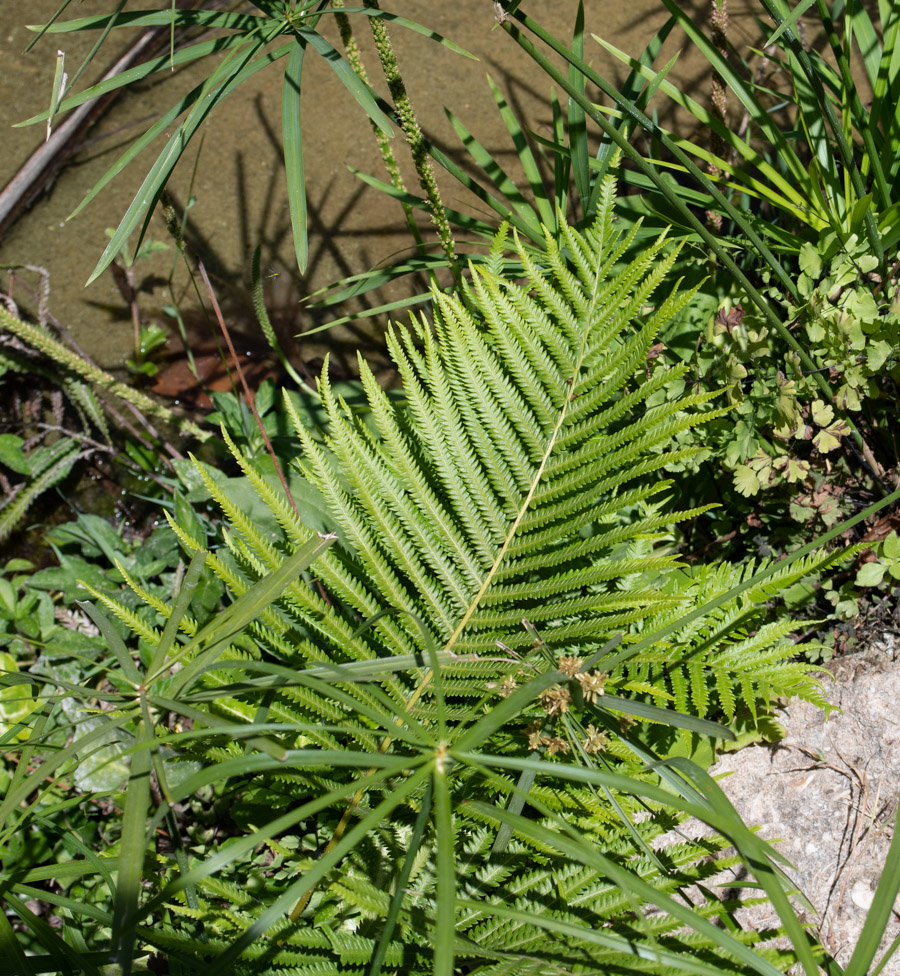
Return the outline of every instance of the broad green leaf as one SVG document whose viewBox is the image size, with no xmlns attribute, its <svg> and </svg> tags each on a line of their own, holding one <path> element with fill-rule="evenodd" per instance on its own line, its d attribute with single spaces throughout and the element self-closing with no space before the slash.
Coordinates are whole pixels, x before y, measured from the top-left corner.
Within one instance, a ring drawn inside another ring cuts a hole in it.
<svg viewBox="0 0 900 976">
<path fill-rule="evenodd" d="M 884 563 L 876 561 L 866 563 L 858 570 L 855 581 L 857 586 L 872 587 L 880 585 L 884 577 L 887 567 Z"/>
<path fill-rule="evenodd" d="M 20 449 L 25 441 L 13 434 L 5 433 L 0 435 L 0 463 L 19 474 L 26 475 L 31 474 L 31 464 Z"/>
<path fill-rule="evenodd" d="M 29 694 L 30 683 L 26 683 L 22 674 L 23 682 L 18 681 L 0 687 L 0 736 L 4 736 L 13 730 L 16 739 L 23 740 L 29 738 L 30 730 L 24 723 L 31 714 L 42 707 L 42 702 Z M 19 677 L 17 661 L 7 651 L 0 651 L 0 678 Z"/>
</svg>

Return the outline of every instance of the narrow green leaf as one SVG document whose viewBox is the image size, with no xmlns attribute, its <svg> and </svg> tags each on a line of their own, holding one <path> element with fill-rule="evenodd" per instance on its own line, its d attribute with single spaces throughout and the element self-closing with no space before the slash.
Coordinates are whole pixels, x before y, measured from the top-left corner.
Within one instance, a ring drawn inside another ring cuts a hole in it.
<svg viewBox="0 0 900 976">
<path fill-rule="evenodd" d="M 86 973 L 90 976 L 99 976 L 99 971 L 95 962 L 97 954 L 92 958 L 70 946 L 58 935 L 44 919 L 34 913 L 19 898 L 7 897 L 7 903 L 11 910 L 15 912 L 32 934 L 36 942 L 48 951 L 48 955 L 40 957 L 35 954 L 28 955 L 28 962 L 34 973 L 54 972 L 66 976 L 76 973 Z M 4 973 L 3 963 L 0 963 L 0 976 Z M 0 936 L 0 952 L 3 948 L 2 936 Z M 20 968 L 17 975 L 25 972 Z"/>
<path fill-rule="evenodd" d="M 57 107 L 57 113 L 62 114 L 84 103 L 109 92 L 114 91 L 133 83 L 139 82 L 156 73 L 170 68 L 170 60 L 167 54 L 145 62 L 98 83 L 76 94 L 65 97 Z M 176 51 L 174 57 L 174 66 L 179 66 L 215 53 L 242 46 L 247 42 L 243 38 L 236 36 L 201 42 Z M 49 113 L 44 112 L 14 124 L 13 127 L 23 127 L 46 121 Z"/>
<path fill-rule="evenodd" d="M 286 47 L 260 54 L 270 38 L 264 36 L 256 39 L 238 58 L 236 52 L 229 56 L 207 81 L 199 95 L 199 103 L 192 108 L 188 116 L 171 137 L 146 176 L 139 190 L 116 229 L 87 282 L 92 282 L 106 269 L 141 221 L 149 215 L 169 177 L 191 139 L 213 109 L 242 82 L 286 53 Z M 133 157 L 135 146 L 119 160 L 124 166 Z"/>
<path fill-rule="evenodd" d="M 427 783 L 420 810 L 417 817 L 400 873 L 397 878 L 394 892 L 381 934 L 372 956 L 367 976 L 380 976 L 384 959 L 392 938 L 404 899 L 408 882 L 430 818 L 433 792 L 433 777 Z"/>
<path fill-rule="evenodd" d="M 534 678 L 516 689 L 513 693 L 495 706 L 477 722 L 463 733 L 453 744 L 454 749 L 464 752 L 476 748 L 491 735 L 517 715 L 543 691 L 558 682 L 566 680 L 560 671 L 551 671 Z"/>
<path fill-rule="evenodd" d="M 52 26 L 73 0 L 63 0 L 63 2 L 53 15 L 48 23 L 42 26 L 28 26 L 27 24 L 25 28 L 36 32 L 37 36 L 31 40 L 25 49 L 25 53 L 29 52 L 47 32 L 49 32 Z"/>
<path fill-rule="evenodd" d="M 382 822 L 412 793 L 423 785 L 432 774 L 432 763 L 417 770 L 388 794 L 386 798 L 358 822 L 329 852 L 325 854 L 297 881 L 260 913 L 240 937 L 232 943 L 228 950 L 216 959 L 208 969 L 209 976 L 224 974 L 250 945 L 308 891 L 315 887 L 377 824 Z M 231 851 L 244 846 L 240 841 L 209 861 L 216 862 L 224 855 L 226 862 L 232 859 Z M 271 825 L 249 837 L 257 843 L 265 836 L 272 836 L 275 832 Z M 304 805 L 301 810 L 319 808 L 319 802 Z M 295 812 L 287 816 L 295 823 L 300 819 Z M 334 796 L 335 790 L 327 799 Z M 197 868 L 191 874 L 197 874 Z"/>
<path fill-rule="evenodd" d="M 545 192 L 540 171 L 525 134 L 519 123 L 493 79 L 488 74 L 488 82 L 504 123 L 513 141 L 522 168 L 531 188 L 534 201 L 542 224 L 553 232 L 556 225 L 556 216 Z"/>
<path fill-rule="evenodd" d="M 147 670 L 148 675 L 164 670 L 165 660 L 175 641 L 181 621 L 187 612 L 205 566 L 207 553 L 204 549 L 195 550 L 183 579 L 181 588 Z"/>
<path fill-rule="evenodd" d="M 457 116 L 445 108 L 445 114 L 468 152 L 477 165 L 481 167 L 521 220 L 528 224 L 535 236 L 540 234 L 540 223 L 532 205 L 524 197 L 514 182 L 491 153 L 477 140 Z"/>
<path fill-rule="evenodd" d="M 364 110 L 372 122 L 389 137 L 393 137 L 393 130 L 389 120 L 379 107 L 372 92 L 330 42 L 315 31 L 301 27 L 296 30 L 298 37 L 303 39 L 322 56 L 335 73 L 347 90 Z"/>
<path fill-rule="evenodd" d="M 572 169 L 572 176 L 579 199 L 582 219 L 586 217 L 589 212 L 591 190 L 590 181 L 589 150 L 586 123 L 586 116 L 582 107 L 574 98 L 570 98 L 568 108 L 569 155 Z M 583 0 L 579 0 L 573 33 L 572 50 L 574 56 L 579 60 L 584 60 L 584 11 Z M 570 64 L 569 69 L 569 79 L 572 86 L 585 96 L 585 76 Z"/>
<path fill-rule="evenodd" d="M 123 976 L 130 976 L 135 944 L 135 936 L 133 919 L 137 911 L 144 875 L 144 863 L 147 847 L 146 823 L 150 802 L 150 780 L 151 762 L 150 749 L 153 743 L 153 730 L 141 719 L 136 726 L 137 749 L 131 752 L 129 778 L 125 798 L 119 853 L 118 879 L 114 904 L 112 937 Z"/>
<path fill-rule="evenodd" d="M 526 769 L 521 771 L 514 794 L 510 798 L 507 808 L 510 812 L 517 814 L 521 813 L 526 801 L 525 798 L 530 791 L 536 778 L 536 769 Z M 513 834 L 513 830 L 510 824 L 503 823 L 498 830 L 491 851 L 492 855 L 500 854 L 505 851 Z M 530 758 L 538 760 L 542 754 L 539 750 L 531 753 Z"/>
<path fill-rule="evenodd" d="M 66 87 L 67 90 L 74 86 L 84 72 L 92 62 L 114 27 L 119 26 L 119 20 L 128 0 L 120 0 L 111 16 L 108 24 L 103 27 L 97 39 Z"/>
<path fill-rule="evenodd" d="M 441 744 L 434 764 L 433 781 L 435 809 L 436 869 L 436 913 L 434 935 L 434 976 L 453 976 L 455 959 L 454 945 L 455 925 L 455 910 L 457 883 L 455 861 L 455 840 L 452 810 L 448 780 L 451 764 Z"/>
<path fill-rule="evenodd" d="M 131 655 L 124 642 L 105 613 L 98 607 L 88 601 L 76 601 L 76 605 L 87 614 L 100 631 L 117 661 L 125 679 L 135 687 L 141 683 L 142 677 Z"/>
<path fill-rule="evenodd" d="M 665 760 L 665 764 L 678 770 L 695 785 L 709 802 L 713 810 L 722 816 L 732 820 L 734 825 L 727 834 L 751 867 L 756 880 L 761 883 L 776 910 L 795 951 L 808 976 L 818 976 L 819 969 L 803 925 L 790 903 L 782 879 L 767 856 L 765 847 L 759 837 L 745 825 L 724 793 L 715 781 L 707 772 L 688 760 L 680 757 Z"/>
<path fill-rule="evenodd" d="M 373 7 L 348 6 L 322 10 L 321 13 L 332 13 L 339 12 L 344 14 L 361 15 L 374 19 L 379 19 L 422 35 L 432 40 L 451 51 L 472 60 L 479 60 L 477 56 L 450 39 L 445 37 L 431 28 L 390 12 Z"/>
<path fill-rule="evenodd" d="M 130 713 L 106 720 L 101 726 L 84 736 L 51 754 L 35 769 L 29 771 L 23 770 L 23 777 L 11 784 L 0 804 L 0 823 L 5 825 L 10 813 L 14 810 L 31 794 L 35 794 L 36 798 L 33 802 L 37 804 L 53 772 L 61 766 L 75 759 L 78 753 L 85 751 L 96 742 L 101 743 L 110 732 L 133 721 L 134 715 Z"/>
<path fill-rule="evenodd" d="M 599 712 L 608 708 L 614 711 L 649 719 L 676 728 L 683 728 L 698 735 L 705 736 L 736 742 L 736 736 L 731 730 L 721 724 L 635 700 L 622 698 L 614 695 L 603 695 L 592 708 Z"/>
<path fill-rule="evenodd" d="M 60 22 L 51 22 L 46 25 L 27 25 L 28 30 L 53 34 L 105 29 L 112 26 L 125 27 L 170 27 L 174 21 L 171 8 L 155 11 L 137 11 L 86 17 Z M 256 15 L 239 14 L 223 11 L 192 9 L 176 9 L 174 23 L 177 28 L 197 27 L 229 29 L 244 32 L 258 29 L 264 19 Z"/>
<path fill-rule="evenodd" d="M 166 668 L 183 659 L 205 644 L 205 649 L 178 673 L 168 693 L 175 699 L 206 668 L 211 665 L 218 655 L 271 603 L 280 597 L 288 583 L 297 577 L 314 562 L 317 557 L 334 543 L 337 536 L 330 534 L 326 536 L 314 536 L 283 563 L 279 569 L 254 584 L 229 607 L 215 618 L 173 657 L 165 663 Z M 159 678 L 159 672 L 147 675 L 147 683 Z"/>
<path fill-rule="evenodd" d="M 513 34 L 517 42 L 567 94 L 579 101 L 586 113 L 656 186 L 667 201 L 674 206 L 685 222 L 713 251 L 761 311 L 770 325 L 798 356 L 812 374 L 816 383 L 831 400 L 832 393 L 827 381 L 810 358 L 808 352 L 797 340 L 716 237 L 683 202 L 656 170 L 595 107 L 570 86 L 566 77 L 517 29 Z M 796 283 L 757 232 L 753 224 L 740 214 L 707 177 L 634 103 L 627 100 L 587 65 L 576 61 L 570 51 L 531 19 L 516 10 L 514 16 L 568 62 L 573 63 L 632 119 L 650 134 L 659 139 L 712 197 L 716 203 L 740 228 L 769 266 L 789 294 L 796 296 Z M 862 438 L 852 421 L 847 419 L 857 443 L 862 445 Z M 663 0 L 668 9 L 678 11 L 670 0 Z"/>
<path fill-rule="evenodd" d="M 857 156 L 846 135 L 840 121 L 835 114 L 832 101 L 824 87 L 821 74 L 814 66 L 809 54 L 794 32 L 788 26 L 785 30 L 785 37 L 790 47 L 790 51 L 802 68 L 802 72 L 814 93 L 820 110 L 830 129 L 841 158 L 841 162 L 849 178 L 856 198 L 861 200 L 866 194 L 866 189 L 857 162 Z M 871 206 L 867 210 L 864 224 L 866 235 L 880 265 L 884 263 L 885 258 L 883 245 Z M 784 0 L 761 0 L 775 21 L 783 20 L 781 14 L 784 9 Z M 799 72 L 792 71 L 794 83 L 797 86 Z M 667 4 L 673 0 L 664 0 Z"/>
<path fill-rule="evenodd" d="M 10 961 L 14 966 L 13 972 L 18 976 L 36 976 L 36 972 L 32 967 L 30 960 L 26 955 L 4 911 L 0 911 L 0 956 Z"/>
<path fill-rule="evenodd" d="M 51 128 L 52 121 L 58 112 L 59 99 L 65 84 L 64 65 L 64 52 L 58 50 L 53 82 L 52 85 L 50 106 L 47 115 L 47 138 L 49 139 L 51 132 Z"/>
<path fill-rule="evenodd" d="M 302 138 L 301 109 L 301 82 L 306 43 L 302 35 L 298 35 L 287 61 L 282 92 L 282 128 L 286 178 L 296 260 L 301 275 L 305 273 L 308 260 L 307 215 Z"/>
<path fill-rule="evenodd" d="M 785 31 L 793 29 L 797 21 L 817 0 L 801 0 L 796 6 L 764 43 L 763 48 L 768 47 L 778 40 Z"/>
<path fill-rule="evenodd" d="M 510 920 L 527 927 L 536 926 L 560 936 L 562 944 L 578 945 L 583 942 L 609 949 L 625 956 L 634 956 L 651 964 L 648 972 L 662 971 L 663 966 L 689 973 L 693 976 L 722 976 L 723 971 L 721 967 L 703 962 L 698 953 L 666 949 L 658 944 L 643 943 L 636 939 L 628 939 L 622 936 L 555 918 L 547 912 L 532 912 L 519 909 L 497 902 L 478 901 L 462 898 L 457 901 L 460 908 L 479 914 L 485 914 Z"/>
</svg>

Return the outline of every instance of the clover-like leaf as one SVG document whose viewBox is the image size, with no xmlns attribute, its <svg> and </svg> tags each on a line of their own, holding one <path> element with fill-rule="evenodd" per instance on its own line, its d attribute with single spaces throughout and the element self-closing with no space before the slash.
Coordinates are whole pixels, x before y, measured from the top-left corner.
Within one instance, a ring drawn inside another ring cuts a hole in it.
<svg viewBox="0 0 900 976">
<path fill-rule="evenodd" d="M 886 568 L 885 564 L 878 561 L 872 561 L 864 564 L 857 573 L 855 582 L 857 586 L 866 587 L 872 587 L 877 586 L 882 582 Z"/>
<path fill-rule="evenodd" d="M 889 535 L 885 538 L 882 549 L 883 556 L 893 561 L 900 560 L 900 539 L 895 531 L 891 531 Z"/>
<path fill-rule="evenodd" d="M 758 493 L 763 485 L 757 475 L 752 468 L 745 464 L 741 464 L 736 467 L 733 477 L 735 489 L 742 495 L 746 497 L 750 497 Z"/>
<path fill-rule="evenodd" d="M 28 716 L 41 707 L 41 701 L 32 697 L 28 690 L 30 686 L 19 677 L 18 666 L 14 658 L 8 652 L 0 652 L 0 673 L 6 680 L 0 690 L 0 736 L 6 735 L 8 731 L 23 722 Z M 18 740 L 27 739 L 30 733 L 29 728 L 20 728 L 14 737 Z"/>
<path fill-rule="evenodd" d="M 834 410 L 832 406 L 817 398 L 813 403 L 811 407 L 812 418 L 817 425 L 824 428 L 830 424 L 834 416 Z"/>
<path fill-rule="evenodd" d="M 832 434 L 829 430 L 823 429 L 818 432 L 813 439 L 813 443 L 818 450 L 822 453 L 828 453 L 834 450 L 840 446 L 840 440 Z"/>
<path fill-rule="evenodd" d="M 31 474 L 31 464 L 22 451 L 23 440 L 17 436 L 9 433 L 0 434 L 0 463 L 19 474 L 27 475 Z"/>
</svg>

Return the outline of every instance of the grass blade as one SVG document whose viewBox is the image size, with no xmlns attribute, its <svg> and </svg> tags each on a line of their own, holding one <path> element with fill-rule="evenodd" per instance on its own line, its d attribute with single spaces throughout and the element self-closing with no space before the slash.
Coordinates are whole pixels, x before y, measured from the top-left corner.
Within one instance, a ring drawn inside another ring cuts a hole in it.
<svg viewBox="0 0 900 976">
<path fill-rule="evenodd" d="M 588 215 L 591 195 L 589 153 L 585 113 L 578 101 L 573 98 L 569 98 L 568 110 L 569 156 L 575 188 L 578 195 L 582 219 Z M 580 60 L 584 60 L 584 15 L 583 0 L 579 0 L 573 33 L 572 50 L 575 57 Z M 573 87 L 585 97 L 585 77 L 570 64 L 569 69 L 569 80 Z"/>
<path fill-rule="evenodd" d="M 201 549 L 195 552 L 186 572 L 176 600 L 147 670 L 147 674 L 153 674 L 162 669 L 166 658 L 175 641 L 180 622 L 187 612 L 205 565 L 207 553 Z"/>
<path fill-rule="evenodd" d="M 270 604 L 280 597 L 286 586 L 312 564 L 317 557 L 334 543 L 336 535 L 331 534 L 324 536 L 314 536 L 283 563 L 279 569 L 260 580 L 252 586 L 181 649 L 178 654 L 166 663 L 167 668 L 205 644 L 205 650 L 181 670 L 169 690 L 170 697 L 175 698 L 207 667 L 211 664 L 218 654 Z M 148 683 L 159 677 L 157 672 L 146 677 Z"/>
<path fill-rule="evenodd" d="M 209 969 L 209 976 L 225 974 L 246 948 L 259 938 L 288 907 L 317 885 L 322 878 L 379 823 L 384 822 L 406 797 L 426 782 L 433 772 L 430 764 L 415 772 L 388 794 L 386 798 L 358 822 L 328 853 L 323 855 L 303 876 L 300 880 L 291 885 L 260 914 L 251 925 Z M 227 857 L 236 847 L 241 846 L 239 842 L 223 852 Z M 300 819 L 295 811 L 289 816 L 296 822 Z M 304 808 L 311 808 L 314 804 L 306 804 Z"/>
<path fill-rule="evenodd" d="M 601 854 L 593 840 L 550 830 L 532 819 L 517 815 L 478 800 L 469 800 L 470 806 L 484 816 L 512 826 L 514 830 L 533 844 L 545 845 L 560 852 L 574 862 L 594 869 L 614 883 L 623 892 L 636 898 L 640 904 L 653 904 L 710 940 L 746 966 L 748 972 L 753 971 L 765 976 L 781 976 L 780 971 L 763 957 L 688 907 L 660 891 L 642 878 Z M 532 804 L 546 816 L 549 812 L 536 798 L 532 798 Z"/>
<path fill-rule="evenodd" d="M 445 109 L 447 117 L 464 146 L 475 162 L 493 183 L 522 221 L 529 225 L 530 235 L 538 235 L 540 231 L 540 223 L 536 217 L 534 209 L 526 200 L 512 179 L 491 154 L 474 136 L 459 118 L 449 110 Z"/>
<path fill-rule="evenodd" d="M 52 21 L 46 25 L 27 25 L 27 29 L 51 34 L 68 33 L 90 30 L 103 30 L 115 25 L 121 27 L 171 27 L 173 20 L 170 8 L 156 11 L 139 11 L 108 15 L 90 16 L 57 23 Z M 208 10 L 176 10 L 175 26 L 181 28 L 196 27 L 230 29 L 246 33 L 260 28 L 264 19 L 259 16 Z"/>
<path fill-rule="evenodd" d="M 786 30 L 792 29 L 801 16 L 817 1 L 815 0 L 801 0 L 797 5 L 764 43 L 763 48 L 768 47 L 781 37 Z"/>
<path fill-rule="evenodd" d="M 298 37 L 302 38 L 325 59 L 347 90 L 364 110 L 372 122 L 389 137 L 393 137 L 393 131 L 389 120 L 378 106 L 369 86 L 365 84 L 332 44 L 315 31 L 308 28 L 298 28 L 296 32 Z"/>
<path fill-rule="evenodd" d="M 797 340 L 720 242 L 672 190 L 656 170 L 591 103 L 581 97 L 550 60 L 540 53 L 529 39 L 507 21 L 503 26 L 517 42 L 569 96 L 577 98 L 586 112 L 648 178 L 653 181 L 664 198 L 675 207 L 682 218 L 709 247 L 721 263 L 741 285 L 772 328 L 799 357 L 829 401 L 833 399 L 831 388 L 810 357 L 808 351 Z M 578 62 L 577 67 L 627 114 L 649 133 L 660 140 L 743 232 L 789 295 L 798 298 L 796 283 L 757 232 L 752 223 L 733 206 L 699 168 L 632 102 L 624 100 L 620 93 L 583 62 Z M 573 54 L 539 25 L 517 10 L 513 16 L 567 61 L 574 63 Z M 861 434 L 846 412 L 844 418 L 858 447 L 865 447 Z"/>
<path fill-rule="evenodd" d="M 76 601 L 76 605 L 88 615 L 103 636 L 116 659 L 123 675 L 134 688 L 141 684 L 142 677 L 129 651 L 110 620 L 98 607 L 87 601 Z"/>
<path fill-rule="evenodd" d="M 129 778 L 125 798 L 119 856 L 118 877 L 113 913 L 112 939 L 123 976 L 130 976 L 135 942 L 134 926 L 130 922 L 137 912 L 144 874 L 144 863 L 147 845 L 146 824 L 150 801 L 151 748 L 153 744 L 153 729 L 140 719 L 136 728 L 137 749 L 131 753 Z"/>
<path fill-rule="evenodd" d="M 706 736 L 736 742 L 736 737 L 732 731 L 721 724 L 635 700 L 621 698 L 617 696 L 604 694 L 598 701 L 598 705 L 590 707 L 602 713 L 607 708 L 646 719 L 675 728 L 682 728 L 701 736 Z"/>
<path fill-rule="evenodd" d="M 543 186 L 543 182 L 537 162 L 531 150 L 524 132 L 502 94 L 492 78 L 488 75 L 488 82 L 504 123 L 515 147 L 519 160 L 532 191 L 541 223 L 554 233 L 556 225 L 556 217 Z"/>
<path fill-rule="evenodd" d="M 431 812 L 433 788 L 433 780 L 429 780 L 426 789 L 422 804 L 413 829 L 404 863 L 396 882 L 395 888 L 382 932 L 373 954 L 367 976 L 380 976 L 382 965 L 394 931 L 417 853 L 422 843 Z"/>
<path fill-rule="evenodd" d="M 302 138 L 301 109 L 301 81 L 306 45 L 305 39 L 298 35 L 290 53 L 284 75 L 282 94 L 282 126 L 285 169 L 295 254 L 300 274 L 305 274 L 308 261 L 307 214 Z"/>
<path fill-rule="evenodd" d="M 84 103 L 109 92 L 125 87 L 130 84 L 142 81 L 152 75 L 170 67 L 169 55 L 164 55 L 142 63 L 62 100 L 57 107 L 57 113 L 61 114 L 77 107 Z M 204 41 L 176 51 L 173 62 L 176 67 L 204 57 L 242 46 L 246 43 L 242 37 L 227 37 L 209 41 Z M 49 113 L 44 112 L 14 124 L 17 128 L 39 123 L 47 120 Z"/>
<path fill-rule="evenodd" d="M 355 14 L 382 20 L 401 27 L 412 32 L 418 33 L 432 40 L 451 51 L 472 60 L 479 60 L 477 56 L 465 49 L 455 42 L 426 26 L 390 12 L 373 7 L 348 6 L 321 10 L 322 14 L 339 12 L 343 14 Z"/>
<path fill-rule="evenodd" d="M 458 902 L 460 908 L 479 914 L 483 913 L 515 922 L 525 926 L 536 926 L 559 935 L 564 946 L 569 939 L 574 944 L 586 942 L 608 949 L 627 957 L 636 957 L 653 964 L 653 968 L 637 970 L 644 972 L 664 971 L 664 967 L 685 971 L 693 976 L 723 976 L 721 967 L 703 962 L 698 953 L 668 950 L 658 944 L 652 945 L 600 930 L 574 924 L 541 912 L 526 912 L 502 903 L 470 900 L 461 897 Z"/>
<path fill-rule="evenodd" d="M 172 136 L 149 171 L 138 192 L 122 219 L 88 280 L 88 284 L 94 280 L 106 269 L 141 221 L 149 215 L 168 179 L 190 140 L 214 108 L 242 82 L 286 53 L 286 48 L 281 48 L 254 58 L 265 46 L 269 38 L 264 36 L 257 39 L 239 59 L 234 53 L 208 79 L 199 95 L 199 102 Z M 123 156 L 123 166 L 133 158 L 136 146 Z"/>
<path fill-rule="evenodd" d="M 18 976 L 37 976 L 28 957 L 25 953 L 4 911 L 0 911 L 0 955 L 15 965 L 11 971 Z"/>
</svg>

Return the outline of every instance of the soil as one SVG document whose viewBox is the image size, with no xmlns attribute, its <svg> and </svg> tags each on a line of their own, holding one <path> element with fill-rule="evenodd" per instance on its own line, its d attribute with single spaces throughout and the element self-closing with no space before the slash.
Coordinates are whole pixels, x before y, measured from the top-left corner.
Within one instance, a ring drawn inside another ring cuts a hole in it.
<svg viewBox="0 0 900 976">
<path fill-rule="evenodd" d="M 231 327 L 259 334 L 247 291 L 251 253 L 261 243 L 267 303 L 276 326 L 286 338 L 307 331 L 357 306 L 314 315 L 299 300 L 344 277 L 410 253 L 410 236 L 398 203 L 362 182 L 348 167 L 383 178 L 384 169 L 365 117 L 323 58 L 309 56 L 303 74 L 304 164 L 309 207 L 310 261 L 305 275 L 297 274 L 288 216 L 281 134 L 282 64 L 254 75 L 217 109 L 170 179 L 168 188 L 179 212 L 192 197 L 187 236 L 192 252 L 205 262 Z M 51 272 L 51 308 L 99 365 L 114 369 L 132 354 L 130 313 L 110 273 L 83 287 L 107 241 L 105 230 L 117 224 L 166 138 L 158 140 L 72 220 L 69 216 L 91 187 L 141 132 L 213 69 L 203 59 L 140 84 L 121 96 L 87 135 L 82 149 L 41 200 L 0 240 L 0 261 L 43 265 Z M 392 12 L 427 24 L 473 53 L 478 60 L 466 59 L 409 30 L 391 31 L 407 86 L 426 135 L 477 180 L 485 175 L 470 161 L 443 109 L 449 107 L 522 186 L 526 185 L 486 77 L 490 73 L 516 116 L 541 137 L 552 137 L 551 84 L 496 24 L 492 4 L 484 0 L 455 0 L 451 3 L 394 0 Z M 24 24 L 47 22 L 59 8 L 59 0 L 33 0 L 28 4 L 0 4 L 0 46 L 6 70 L 0 76 L 0 185 L 6 183 L 44 137 L 43 125 L 12 129 L 10 125 L 47 109 L 58 49 L 65 49 L 67 72 L 71 78 L 97 38 L 94 32 L 45 36 L 28 54 L 24 48 L 35 36 Z M 586 0 L 587 58 L 612 81 L 621 81 L 625 71 L 589 35 L 598 34 L 637 56 L 666 18 L 660 0 L 620 4 Z M 174 324 L 163 308 L 174 304 L 199 334 L 208 332 L 189 278 L 177 261 L 171 289 L 172 248 L 142 260 L 137 268 L 142 316 L 166 328 Z M 379 347 L 384 321 L 358 331 L 347 327 L 302 339 L 294 351 L 302 362 L 330 351 L 334 360 L 353 364 L 358 346 Z M 700 100 L 708 97 L 708 67 L 675 30 L 660 55 L 660 64 L 680 54 L 668 77 Z M 531 12 L 556 37 L 570 38 L 577 0 L 530 3 Z M 730 0 L 730 39 L 743 49 L 759 40 L 759 29 L 745 0 Z M 92 82 L 136 36 L 131 28 L 117 31 L 79 81 L 78 89 Z M 370 299 L 373 306 L 427 290 L 426 281 L 395 283 Z M 454 179 L 439 174 L 446 205 L 472 211 L 473 201 Z M 384 90 L 368 32 L 355 23 L 373 84 Z M 63 19 L 109 12 L 110 0 L 82 0 Z M 408 187 L 417 188 L 400 136 L 393 140 Z M 156 213 L 147 232 L 151 240 L 170 241 L 163 219 Z M 708 17 L 709 0 L 684 0 L 700 23 Z M 660 121 L 671 126 L 671 103 L 660 98 Z M 423 217 L 422 232 L 430 242 L 435 234 Z M 320 25 L 339 46 L 332 23 Z"/>
</svg>

